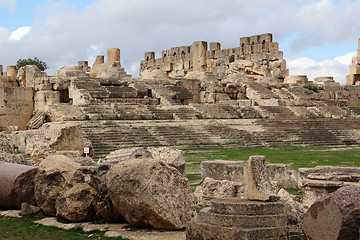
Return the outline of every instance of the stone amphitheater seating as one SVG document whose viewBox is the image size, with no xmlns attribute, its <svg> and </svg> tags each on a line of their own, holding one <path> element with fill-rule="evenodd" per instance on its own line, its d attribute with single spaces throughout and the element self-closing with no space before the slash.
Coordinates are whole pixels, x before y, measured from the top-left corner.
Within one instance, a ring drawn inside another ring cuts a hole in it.
<svg viewBox="0 0 360 240">
<path fill-rule="evenodd" d="M 150 146 L 155 145 L 170 146 L 176 146 L 181 149 L 186 149 L 194 147 L 210 148 L 215 147 L 222 143 L 225 148 L 266 147 L 271 147 L 291 145 L 334 145 L 360 143 L 360 120 L 356 119 L 324 119 L 292 119 L 288 120 L 266 119 L 208 119 L 186 120 L 167 120 L 121 121 L 117 120 L 91 121 L 86 121 L 78 122 L 85 132 L 85 136 L 91 140 L 96 154 L 100 155 L 111 152 L 114 149 L 133 146 Z"/>
</svg>

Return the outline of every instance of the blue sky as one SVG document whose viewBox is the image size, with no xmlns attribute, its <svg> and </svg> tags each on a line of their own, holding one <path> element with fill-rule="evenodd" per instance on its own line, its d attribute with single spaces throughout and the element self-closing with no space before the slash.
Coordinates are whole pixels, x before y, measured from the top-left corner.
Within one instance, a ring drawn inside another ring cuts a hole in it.
<svg viewBox="0 0 360 240">
<path fill-rule="evenodd" d="M 272 32 L 274 41 L 279 42 L 280 48 L 284 53 L 291 75 L 302 74 L 308 75 L 310 81 L 316 76 L 333 75 L 336 81 L 344 83 L 352 56 L 356 54 L 360 32 L 360 23 L 356 17 L 360 9 L 360 1 L 350 0 L 254 0 L 250 2 L 243 0 L 229 0 L 222 2 L 215 0 L 92 0 L 59 1 L 53 0 L 37 0 L 33 1 L 17 0 L 0 0 L 0 65 L 14 65 L 19 58 L 37 57 L 49 64 L 50 68 L 47 72 L 52 75 L 59 67 L 76 65 L 78 60 L 88 60 L 91 65 L 96 55 L 105 55 L 107 47 L 119 47 L 121 51 L 121 62 L 127 72 L 137 76 L 141 59 L 145 51 L 155 51 L 158 57 L 162 49 L 185 45 L 191 45 L 192 41 L 202 40 L 210 42 L 217 41 L 221 43 L 223 48 L 238 46 L 240 37 Z"/>
</svg>

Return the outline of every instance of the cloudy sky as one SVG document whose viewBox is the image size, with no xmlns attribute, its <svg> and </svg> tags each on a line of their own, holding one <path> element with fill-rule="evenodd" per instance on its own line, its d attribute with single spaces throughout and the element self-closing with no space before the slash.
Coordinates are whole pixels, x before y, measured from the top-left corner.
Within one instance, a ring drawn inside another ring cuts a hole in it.
<svg viewBox="0 0 360 240">
<path fill-rule="evenodd" d="M 334 76 L 336 81 L 344 83 L 352 57 L 356 55 L 360 33 L 360 22 L 357 17 L 360 10 L 360 0 L 254 0 L 250 1 L 240 0 L 123 0 L 32 0 L 0 0 L 0 64 L 4 66 L 16 64 L 17 59 L 38 57 L 49 65 L 48 74 L 53 74 L 59 67 L 77 65 L 78 60 L 88 60 L 91 66 L 96 55 L 106 55 L 106 47 L 117 47 L 121 48 L 121 62 L 126 71 L 136 77 L 139 70 L 139 63 L 145 51 L 155 51 L 157 56 L 161 56 L 161 50 L 184 45 L 191 45 L 193 41 L 203 40 L 208 42 L 219 41 L 224 49 L 238 46 L 240 37 L 264 33 L 273 33 L 273 40 L 280 43 L 280 48 L 284 53 L 291 75 L 304 74 L 311 80 L 317 76 Z"/>
</svg>

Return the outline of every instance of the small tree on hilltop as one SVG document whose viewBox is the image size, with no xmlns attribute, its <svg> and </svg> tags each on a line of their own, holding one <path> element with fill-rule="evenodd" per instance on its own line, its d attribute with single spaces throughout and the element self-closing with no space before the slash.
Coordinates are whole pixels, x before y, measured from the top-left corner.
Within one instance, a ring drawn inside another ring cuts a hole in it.
<svg viewBox="0 0 360 240">
<path fill-rule="evenodd" d="M 29 65 L 34 65 L 36 66 L 42 71 L 46 70 L 48 67 L 46 63 L 40 60 L 36 57 L 33 59 L 30 58 L 26 59 L 20 59 L 18 60 L 16 65 L 17 69 L 19 69 L 24 66 Z"/>
</svg>

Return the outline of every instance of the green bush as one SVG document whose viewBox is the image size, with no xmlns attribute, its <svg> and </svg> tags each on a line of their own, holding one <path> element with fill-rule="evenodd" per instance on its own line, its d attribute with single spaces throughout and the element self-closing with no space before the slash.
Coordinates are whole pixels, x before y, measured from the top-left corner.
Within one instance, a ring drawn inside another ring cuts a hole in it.
<svg viewBox="0 0 360 240">
<path fill-rule="evenodd" d="M 16 65 L 17 69 L 19 69 L 24 66 L 29 65 L 34 65 L 36 66 L 42 71 L 46 70 L 48 67 L 46 63 L 40 60 L 36 57 L 33 59 L 30 58 L 26 59 L 20 59 L 18 60 Z"/>
<path fill-rule="evenodd" d="M 302 86 L 305 88 L 313 91 L 317 93 L 318 91 L 318 87 L 313 85 L 304 85 L 306 86 Z"/>
</svg>

